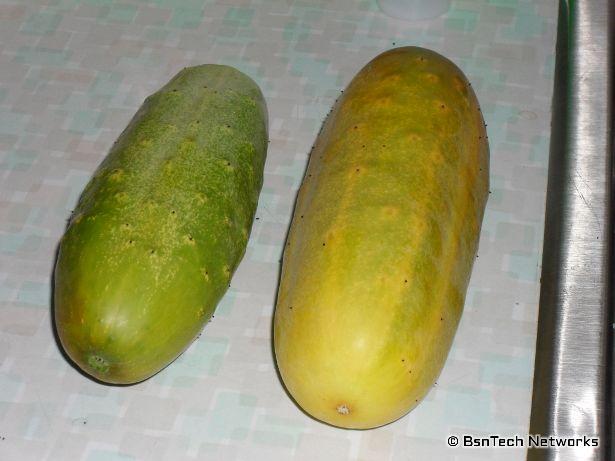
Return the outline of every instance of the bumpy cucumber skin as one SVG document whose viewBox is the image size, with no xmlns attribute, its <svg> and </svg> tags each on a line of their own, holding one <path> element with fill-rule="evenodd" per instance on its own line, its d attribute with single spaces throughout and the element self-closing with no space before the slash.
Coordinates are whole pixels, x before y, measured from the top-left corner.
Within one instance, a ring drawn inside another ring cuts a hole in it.
<svg viewBox="0 0 615 461">
<path fill-rule="evenodd" d="M 299 193 L 284 255 L 281 279 L 274 319 L 274 349 L 279 372 L 289 393 L 308 414 L 333 426 L 362 429 L 380 426 L 396 420 L 416 406 L 436 380 L 444 364 L 457 329 L 476 252 L 488 188 L 489 153 L 484 122 L 476 98 L 465 76 L 453 63 L 435 52 L 413 46 L 389 50 L 374 59 L 358 73 L 336 104 L 315 144 Z"/>
<path fill-rule="evenodd" d="M 121 384 L 135 383 L 152 376 L 179 356 L 197 335 L 213 313 L 245 251 L 262 185 L 267 145 L 267 108 L 259 88 L 249 77 L 228 66 L 204 65 L 184 69 L 156 93 L 148 97 L 97 170 L 82 194 L 61 241 L 55 271 L 54 311 L 56 329 L 63 348 L 74 362 L 89 375 L 103 382 Z"/>
</svg>

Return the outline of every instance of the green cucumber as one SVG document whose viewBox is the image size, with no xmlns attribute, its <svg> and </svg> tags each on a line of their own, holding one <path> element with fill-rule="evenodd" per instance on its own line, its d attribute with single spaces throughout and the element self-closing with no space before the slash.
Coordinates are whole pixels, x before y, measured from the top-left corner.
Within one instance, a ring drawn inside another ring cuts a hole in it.
<svg viewBox="0 0 615 461">
<path fill-rule="evenodd" d="M 86 373 L 103 382 L 123 384 L 139 382 L 155 374 L 179 356 L 197 336 L 214 311 L 245 251 L 262 185 L 267 146 L 267 109 L 261 91 L 249 77 L 228 66 L 202 65 L 183 69 L 159 91 L 148 97 L 110 151 L 83 192 L 60 244 L 55 270 L 54 312 L 57 334 L 66 354 Z"/>
</svg>

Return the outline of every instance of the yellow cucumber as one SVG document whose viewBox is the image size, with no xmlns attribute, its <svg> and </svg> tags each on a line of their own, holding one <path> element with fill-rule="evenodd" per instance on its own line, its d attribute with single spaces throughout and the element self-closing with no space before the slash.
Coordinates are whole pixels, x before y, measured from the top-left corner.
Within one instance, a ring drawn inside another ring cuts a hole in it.
<svg viewBox="0 0 615 461">
<path fill-rule="evenodd" d="M 489 152 L 484 122 L 475 95 L 462 71 L 449 60 L 432 51 L 415 47 L 402 47 L 380 54 L 359 72 L 336 103 L 315 144 L 297 200 L 285 251 L 274 321 L 274 345 L 277 364 L 284 383 L 291 396 L 309 415 L 332 425 L 347 428 L 370 428 L 390 423 L 410 411 L 424 397 L 441 372 L 460 319 L 477 246 L 488 189 Z"/>
</svg>

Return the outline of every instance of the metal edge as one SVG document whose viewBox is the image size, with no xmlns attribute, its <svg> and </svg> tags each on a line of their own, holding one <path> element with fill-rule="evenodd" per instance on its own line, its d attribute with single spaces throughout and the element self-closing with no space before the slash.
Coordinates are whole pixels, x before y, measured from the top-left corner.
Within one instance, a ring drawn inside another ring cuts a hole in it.
<svg viewBox="0 0 615 461">
<path fill-rule="evenodd" d="M 612 31 L 613 5 L 608 0 L 562 1 L 559 10 L 553 109 L 539 313 L 530 429 L 530 433 L 546 436 L 582 438 L 599 437 L 599 447 L 528 449 L 527 460 L 611 460 L 612 348 L 611 277 L 610 272 L 611 260 L 612 104 Z"/>
</svg>

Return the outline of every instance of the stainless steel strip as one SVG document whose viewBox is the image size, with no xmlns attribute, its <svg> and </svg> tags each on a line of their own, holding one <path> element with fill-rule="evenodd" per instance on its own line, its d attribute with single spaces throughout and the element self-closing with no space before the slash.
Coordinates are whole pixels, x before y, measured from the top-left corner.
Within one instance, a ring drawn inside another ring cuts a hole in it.
<svg viewBox="0 0 615 461">
<path fill-rule="evenodd" d="M 599 436 L 599 447 L 532 449 L 528 451 L 528 460 L 613 460 L 610 450 L 610 380 L 611 364 L 610 337 L 612 333 L 610 306 L 611 193 L 612 79 L 611 37 L 613 8 L 608 0 L 560 1 L 560 6 L 548 184 L 539 316 L 530 433 L 566 437 Z"/>
</svg>

